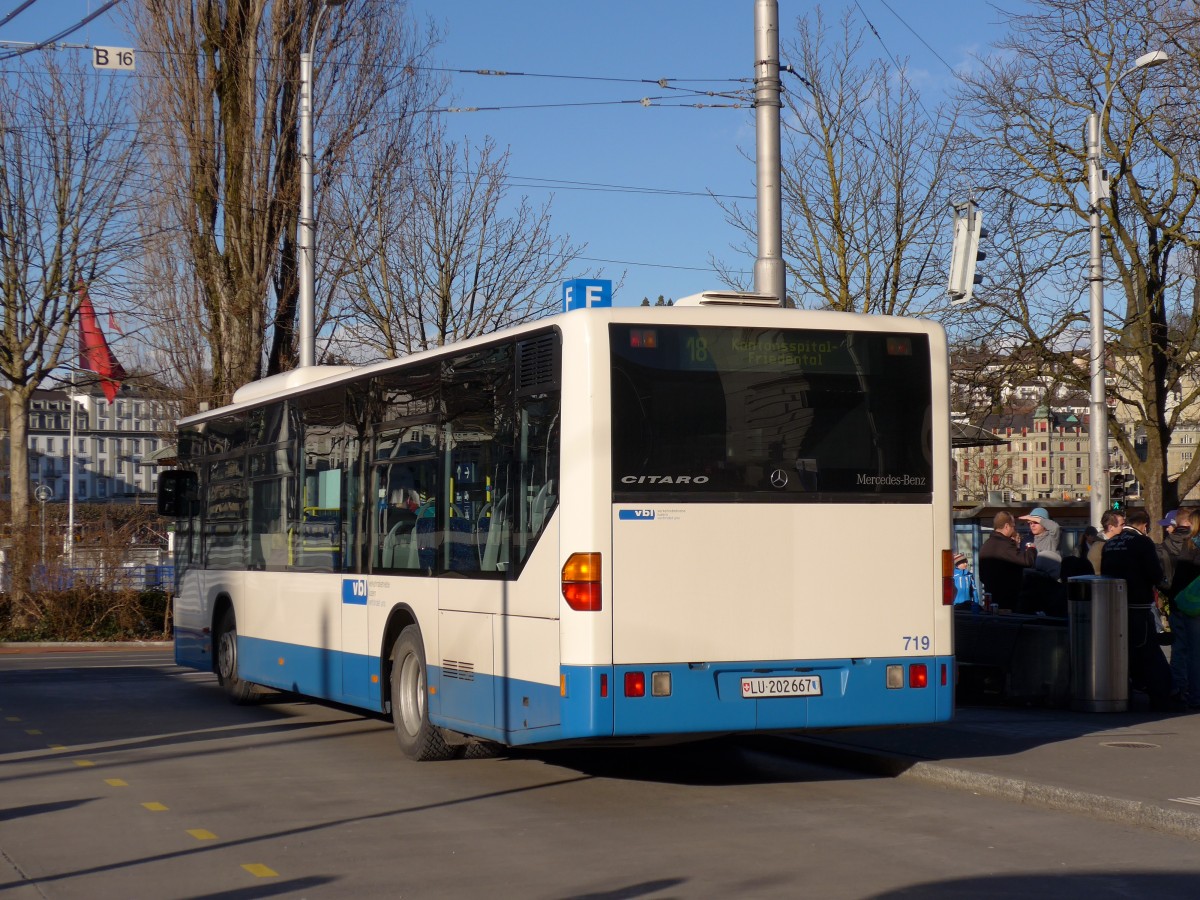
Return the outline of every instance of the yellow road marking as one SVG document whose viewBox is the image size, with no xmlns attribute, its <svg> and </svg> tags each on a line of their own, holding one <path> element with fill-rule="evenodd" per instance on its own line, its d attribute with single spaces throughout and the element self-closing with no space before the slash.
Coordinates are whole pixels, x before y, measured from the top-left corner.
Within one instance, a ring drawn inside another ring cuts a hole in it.
<svg viewBox="0 0 1200 900">
<path fill-rule="evenodd" d="M 150 811 L 167 811 L 168 807 L 158 802 L 147 802 L 142 804 L 143 807 Z"/>
<path fill-rule="evenodd" d="M 243 864 L 242 868 L 251 874 L 261 878 L 272 877 L 278 877 L 278 873 L 263 864 L 254 863 L 256 864 Z"/>
<path fill-rule="evenodd" d="M 41 735 L 42 731 L 38 729 L 26 729 L 26 733 L 30 735 Z"/>
<path fill-rule="evenodd" d="M 205 829 L 188 829 L 187 833 L 194 838 L 198 840 L 216 840 L 217 836 L 213 833 Z"/>
<path fill-rule="evenodd" d="M 80 767 L 91 767 L 95 765 L 95 763 L 89 760 L 78 759 L 74 760 L 74 764 Z"/>
<path fill-rule="evenodd" d="M 4 719 L 9 722 L 18 722 L 22 720 L 18 717 L 14 716 L 9 716 Z"/>
<path fill-rule="evenodd" d="M 109 779 L 105 779 L 105 783 L 113 787 L 127 787 L 128 783 L 122 779 L 116 778 Z"/>
<path fill-rule="evenodd" d="M 64 745 L 58 744 L 48 744 L 49 749 L 56 750 L 65 750 L 68 748 Z"/>
</svg>

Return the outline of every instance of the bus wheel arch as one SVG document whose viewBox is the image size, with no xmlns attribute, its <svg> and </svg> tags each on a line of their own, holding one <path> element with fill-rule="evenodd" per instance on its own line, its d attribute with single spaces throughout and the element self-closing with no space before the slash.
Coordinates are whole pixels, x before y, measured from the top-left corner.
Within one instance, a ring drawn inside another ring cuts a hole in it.
<svg viewBox="0 0 1200 900">
<path fill-rule="evenodd" d="M 440 729 L 429 720 L 427 669 L 423 640 L 419 626 L 414 622 L 402 628 L 395 640 L 390 655 L 389 676 L 390 698 L 393 722 L 398 741 L 404 754 L 415 761 L 446 760 L 458 755 L 460 749 L 447 743 Z"/>
</svg>

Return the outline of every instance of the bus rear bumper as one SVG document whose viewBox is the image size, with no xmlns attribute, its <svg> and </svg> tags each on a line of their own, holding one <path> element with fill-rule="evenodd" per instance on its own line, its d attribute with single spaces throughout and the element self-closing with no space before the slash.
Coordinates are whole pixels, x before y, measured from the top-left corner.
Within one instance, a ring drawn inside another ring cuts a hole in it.
<svg viewBox="0 0 1200 900">
<path fill-rule="evenodd" d="M 611 667 L 562 667 L 567 689 L 562 701 L 562 738 L 795 730 L 947 721 L 953 715 L 953 656 L 931 656 L 864 659 L 626 665 Z M 817 685 L 813 677 L 819 678 L 819 695 L 781 696 L 770 691 L 813 690 Z M 608 697 L 602 697 L 602 676 L 606 676 Z M 644 686 L 643 696 L 630 696 L 640 685 Z M 655 683 L 662 695 L 655 696 Z"/>
</svg>

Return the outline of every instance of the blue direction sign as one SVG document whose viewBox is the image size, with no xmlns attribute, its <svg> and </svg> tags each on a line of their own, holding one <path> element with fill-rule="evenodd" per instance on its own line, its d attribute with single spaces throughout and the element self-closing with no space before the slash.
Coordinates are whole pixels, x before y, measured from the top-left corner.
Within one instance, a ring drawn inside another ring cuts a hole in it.
<svg viewBox="0 0 1200 900">
<path fill-rule="evenodd" d="M 575 279 L 564 282 L 562 296 L 564 312 L 576 309 L 607 307 L 612 307 L 612 280 L 584 279 Z"/>
</svg>

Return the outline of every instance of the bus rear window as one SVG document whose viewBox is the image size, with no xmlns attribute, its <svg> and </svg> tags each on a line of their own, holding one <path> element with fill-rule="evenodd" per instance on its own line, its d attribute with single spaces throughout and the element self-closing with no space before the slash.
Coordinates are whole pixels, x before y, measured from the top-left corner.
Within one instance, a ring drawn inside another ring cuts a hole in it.
<svg viewBox="0 0 1200 900">
<path fill-rule="evenodd" d="M 931 370 L 928 339 L 924 334 L 659 325 L 654 327 L 611 324 L 612 381 L 613 489 L 616 502 L 651 500 L 826 502 L 931 502 Z"/>
</svg>

